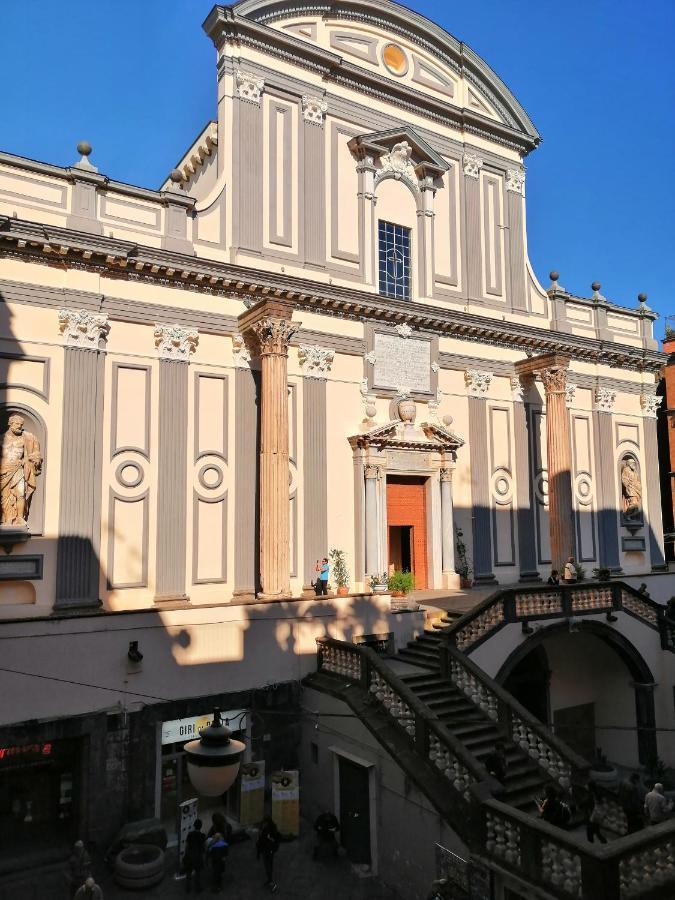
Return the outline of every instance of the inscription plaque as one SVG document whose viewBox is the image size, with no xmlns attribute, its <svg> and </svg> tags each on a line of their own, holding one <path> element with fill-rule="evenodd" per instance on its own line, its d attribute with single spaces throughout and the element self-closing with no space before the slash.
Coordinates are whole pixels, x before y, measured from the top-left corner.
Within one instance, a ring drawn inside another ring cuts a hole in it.
<svg viewBox="0 0 675 900">
<path fill-rule="evenodd" d="M 373 383 L 375 387 L 391 389 L 404 388 L 412 392 L 431 393 L 431 341 L 409 338 L 404 338 L 394 334 L 374 333 L 374 351 L 376 359 L 374 364 Z"/>
</svg>

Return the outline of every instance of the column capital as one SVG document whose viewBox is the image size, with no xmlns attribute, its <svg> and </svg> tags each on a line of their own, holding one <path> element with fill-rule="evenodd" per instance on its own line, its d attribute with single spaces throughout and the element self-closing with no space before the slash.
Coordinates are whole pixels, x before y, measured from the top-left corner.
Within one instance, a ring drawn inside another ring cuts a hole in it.
<svg viewBox="0 0 675 900">
<path fill-rule="evenodd" d="M 315 345 L 302 345 L 298 347 L 298 356 L 301 368 L 305 376 L 325 379 L 327 371 L 330 371 L 334 358 L 335 350 Z"/>
<path fill-rule="evenodd" d="M 440 481 L 443 482 L 452 482 L 455 465 L 451 466 L 447 464 L 439 469 Z"/>
<path fill-rule="evenodd" d="M 160 360 L 188 362 L 190 356 L 195 350 L 198 343 L 198 333 L 196 329 L 174 324 L 155 323 L 154 336 L 155 346 Z"/>
<path fill-rule="evenodd" d="M 606 387 L 597 387 L 595 393 L 596 411 L 611 413 L 616 397 L 616 391 Z"/>
<path fill-rule="evenodd" d="M 464 376 L 466 387 L 470 396 L 483 397 L 487 394 L 489 387 L 493 377 L 493 372 L 471 369 L 465 371 Z"/>
<path fill-rule="evenodd" d="M 663 397 L 652 394 L 641 393 L 640 398 L 640 403 L 644 416 L 650 418 L 656 418 L 659 407 L 663 401 Z"/>
<path fill-rule="evenodd" d="M 238 323 L 240 333 L 246 338 L 252 338 L 261 356 L 276 355 L 287 356 L 289 342 L 300 327 L 301 323 L 292 321 L 294 308 L 292 303 L 274 298 L 260 301 L 239 316 Z"/>
<path fill-rule="evenodd" d="M 324 117 L 328 109 L 328 105 L 324 98 L 307 95 L 302 95 L 302 110 L 303 120 L 310 124 L 322 127 L 324 123 Z"/>
<path fill-rule="evenodd" d="M 83 309 L 77 310 L 62 308 L 58 312 L 59 328 L 67 347 L 82 349 L 99 349 L 101 342 L 105 341 L 110 328 L 107 314 L 95 314 Z"/>
<path fill-rule="evenodd" d="M 262 93 L 264 89 L 265 82 L 263 78 L 253 73 L 243 71 L 238 69 L 235 74 L 236 88 L 238 97 L 242 100 L 256 105 L 260 105 Z"/>
<path fill-rule="evenodd" d="M 366 479 L 380 479 L 381 475 L 381 471 L 382 467 L 380 465 L 370 464 L 366 464 L 364 468 L 364 475 Z"/>
</svg>

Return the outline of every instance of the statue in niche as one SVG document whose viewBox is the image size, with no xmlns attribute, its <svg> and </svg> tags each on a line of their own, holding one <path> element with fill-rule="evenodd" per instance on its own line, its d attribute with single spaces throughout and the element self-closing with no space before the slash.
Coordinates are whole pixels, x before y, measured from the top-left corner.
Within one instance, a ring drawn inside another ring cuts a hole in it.
<svg viewBox="0 0 675 900">
<path fill-rule="evenodd" d="M 35 436 L 24 430 L 24 418 L 18 414 L 11 414 L 8 420 L 8 429 L 2 436 L 0 464 L 0 487 L 1 525 L 26 528 L 29 514 L 31 500 L 36 488 L 37 478 L 41 471 L 43 461 L 38 441 Z"/>
<path fill-rule="evenodd" d="M 623 519 L 629 522 L 635 522 L 641 520 L 642 508 L 642 484 L 636 461 L 633 456 L 625 456 L 622 461 L 621 469 L 622 515 Z"/>
</svg>

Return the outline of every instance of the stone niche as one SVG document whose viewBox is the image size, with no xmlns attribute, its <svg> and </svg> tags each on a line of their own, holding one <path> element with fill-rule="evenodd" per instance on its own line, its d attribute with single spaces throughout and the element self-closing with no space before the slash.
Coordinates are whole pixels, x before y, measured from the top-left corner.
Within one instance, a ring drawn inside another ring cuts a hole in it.
<svg viewBox="0 0 675 900">
<path fill-rule="evenodd" d="M 24 431 L 33 434 L 39 443 L 41 454 L 43 458 L 41 473 L 37 479 L 36 488 L 31 500 L 28 522 L 28 530 L 31 536 L 42 535 L 44 528 L 45 502 L 45 485 L 47 473 L 47 439 L 46 428 L 42 419 L 35 411 L 21 404 L 13 403 L 0 404 L 0 436 L 4 435 L 8 428 L 8 419 L 14 414 L 20 415 L 24 420 Z"/>
</svg>

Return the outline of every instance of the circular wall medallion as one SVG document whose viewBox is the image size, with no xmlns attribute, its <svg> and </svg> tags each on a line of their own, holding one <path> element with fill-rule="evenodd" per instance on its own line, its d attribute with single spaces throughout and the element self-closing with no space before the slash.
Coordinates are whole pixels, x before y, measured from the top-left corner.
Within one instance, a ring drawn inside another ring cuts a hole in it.
<svg viewBox="0 0 675 900">
<path fill-rule="evenodd" d="M 544 506 L 548 506 L 548 473 L 545 471 L 538 475 L 535 481 L 535 493 L 539 502 Z"/>
<path fill-rule="evenodd" d="M 130 488 L 137 487 L 142 481 L 144 477 L 144 472 L 142 468 L 138 463 L 130 461 L 126 461 L 119 464 L 116 470 L 116 477 L 118 482 L 125 487 Z"/>
<path fill-rule="evenodd" d="M 406 74 L 409 65 L 407 56 L 403 49 L 396 44 L 390 43 L 385 45 L 382 51 L 382 60 L 388 71 L 395 75 L 400 77 Z"/>
<path fill-rule="evenodd" d="M 216 490 L 223 482 L 224 476 L 222 470 L 212 463 L 207 463 L 201 467 L 198 473 L 198 481 L 203 488 L 210 490 Z"/>
<path fill-rule="evenodd" d="M 592 483 L 589 475 L 585 473 L 582 473 L 577 476 L 575 486 L 578 502 L 586 505 L 591 503 L 592 497 Z"/>
</svg>

